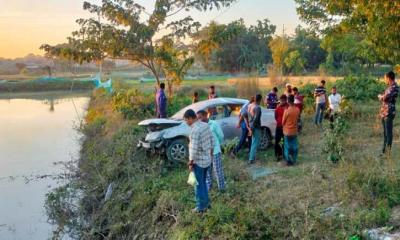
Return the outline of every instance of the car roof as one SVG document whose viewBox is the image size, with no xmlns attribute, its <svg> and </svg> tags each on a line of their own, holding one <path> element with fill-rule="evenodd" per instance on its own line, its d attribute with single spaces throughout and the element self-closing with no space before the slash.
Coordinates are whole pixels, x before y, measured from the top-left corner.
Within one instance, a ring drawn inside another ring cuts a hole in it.
<svg viewBox="0 0 400 240">
<path fill-rule="evenodd" d="M 195 112 L 206 109 L 206 108 L 220 105 L 229 104 L 234 104 L 243 105 L 245 104 L 249 101 L 245 99 L 233 98 L 228 98 L 221 97 L 217 98 L 201 101 L 190 105 L 182 109 L 172 116 L 172 119 L 176 119 L 180 120 L 183 119 L 183 116 L 186 111 L 190 109 L 194 110 Z"/>
</svg>

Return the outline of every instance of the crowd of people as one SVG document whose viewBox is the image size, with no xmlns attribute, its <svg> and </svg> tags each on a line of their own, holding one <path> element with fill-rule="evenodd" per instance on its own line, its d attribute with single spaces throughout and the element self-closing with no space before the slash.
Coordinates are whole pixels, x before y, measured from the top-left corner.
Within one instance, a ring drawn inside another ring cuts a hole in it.
<svg viewBox="0 0 400 240">
<path fill-rule="evenodd" d="M 190 109 L 184 113 L 184 119 L 191 129 L 189 140 L 189 170 L 194 172 L 197 182 L 195 187 L 196 207 L 193 211 L 199 213 L 206 211 L 210 206 L 208 192 L 212 186 L 212 171 L 217 179 L 218 190 L 225 191 L 224 173 L 222 163 L 222 156 L 221 145 L 224 139 L 224 135 L 220 126 L 213 119 L 214 110 L 194 112 L 194 110 Z M 278 87 L 274 87 L 265 97 L 264 105 L 274 111 L 276 123 L 274 149 L 277 162 L 283 160 L 286 166 L 296 165 L 299 149 L 298 136 L 302 128 L 301 116 L 303 109 L 304 96 L 300 94 L 298 89 L 290 84 L 286 84 L 283 94 L 279 95 Z M 248 164 L 255 163 L 261 136 L 261 124 L 262 110 L 261 106 L 263 98 L 261 94 L 255 94 L 240 110 L 237 127 L 241 129 L 241 138 L 231 154 L 234 158 L 247 144 L 248 150 Z M 381 103 L 380 115 L 382 122 L 384 139 L 383 144 L 382 154 L 390 154 L 393 140 L 393 122 L 396 112 L 395 106 L 399 88 L 395 80 L 395 75 L 392 71 L 384 75 L 387 87 L 384 93 L 378 96 Z M 342 98 L 334 85 L 331 89 L 331 93 L 327 97 L 326 83 L 323 79 L 315 89 L 313 95 L 315 99 L 315 112 L 314 123 L 316 127 L 321 127 L 325 114 L 329 119 L 332 127 L 339 111 Z M 157 117 L 163 117 L 166 112 L 165 106 L 166 98 L 163 90 L 165 86 L 160 85 L 156 100 L 157 104 Z M 210 86 L 208 99 L 217 98 L 215 87 Z M 200 101 L 197 92 L 193 96 L 193 103 Z"/>
</svg>

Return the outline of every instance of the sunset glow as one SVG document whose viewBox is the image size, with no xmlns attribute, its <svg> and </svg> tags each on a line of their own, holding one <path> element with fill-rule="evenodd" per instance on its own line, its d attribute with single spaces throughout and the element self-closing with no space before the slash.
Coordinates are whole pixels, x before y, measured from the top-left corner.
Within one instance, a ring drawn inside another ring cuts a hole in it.
<svg viewBox="0 0 400 240">
<path fill-rule="evenodd" d="M 78 28 L 75 19 L 88 17 L 89 16 L 82 8 L 83 0 L 0 0 L 0 57 L 9 58 L 23 57 L 30 53 L 39 54 L 44 54 L 38 47 L 44 43 L 55 44 L 65 42 L 70 33 Z M 211 12 L 206 15 L 195 12 L 191 13 L 193 17 L 204 24 L 214 19 L 219 22 L 224 23 L 241 18 L 243 18 L 247 24 L 252 24 L 258 19 L 268 18 L 271 22 L 277 26 L 277 33 L 281 33 L 283 23 L 287 32 L 291 33 L 299 22 L 295 9 L 295 5 L 293 0 L 276 1 L 270 0 L 241 0 L 230 9 L 222 14 L 216 11 Z M 154 1 L 144 0 L 139 0 L 138 2 L 149 8 Z"/>
</svg>

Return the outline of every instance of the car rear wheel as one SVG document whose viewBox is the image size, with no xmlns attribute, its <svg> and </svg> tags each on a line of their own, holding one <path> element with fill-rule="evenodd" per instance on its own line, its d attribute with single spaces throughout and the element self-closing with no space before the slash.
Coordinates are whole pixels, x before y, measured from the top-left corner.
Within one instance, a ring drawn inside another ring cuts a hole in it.
<svg viewBox="0 0 400 240">
<path fill-rule="evenodd" d="M 169 145 L 168 145 L 166 153 L 168 160 L 171 165 L 175 165 L 185 163 L 188 161 L 188 155 L 189 157 L 188 150 L 188 145 L 187 140 L 181 138 L 173 140 Z"/>
<path fill-rule="evenodd" d="M 270 132 L 268 128 L 263 128 L 262 131 L 261 135 L 260 144 L 259 146 L 260 150 L 266 150 L 272 143 L 272 137 Z"/>
</svg>

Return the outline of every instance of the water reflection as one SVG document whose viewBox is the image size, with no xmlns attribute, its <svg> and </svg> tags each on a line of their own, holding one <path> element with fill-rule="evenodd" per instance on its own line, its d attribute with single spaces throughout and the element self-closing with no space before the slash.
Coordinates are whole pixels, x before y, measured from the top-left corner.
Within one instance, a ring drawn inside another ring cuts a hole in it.
<svg viewBox="0 0 400 240">
<path fill-rule="evenodd" d="M 0 95 L 0 239 L 47 239 L 51 234 L 52 226 L 48 224 L 43 207 L 45 194 L 58 185 L 60 180 L 51 178 L 63 172 L 61 165 L 54 162 L 66 162 L 77 157 L 79 150 L 79 135 L 74 129 L 75 125 L 79 123 L 79 116 L 82 116 L 89 99 L 87 93 L 74 94 L 58 93 L 39 94 Z"/>
</svg>

